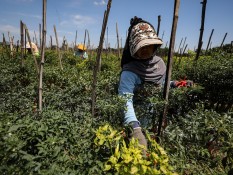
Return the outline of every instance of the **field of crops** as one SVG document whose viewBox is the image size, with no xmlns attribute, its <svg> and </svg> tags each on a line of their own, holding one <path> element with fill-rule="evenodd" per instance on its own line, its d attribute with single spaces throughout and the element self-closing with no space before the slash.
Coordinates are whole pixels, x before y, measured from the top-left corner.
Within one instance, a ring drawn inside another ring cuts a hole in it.
<svg viewBox="0 0 233 175">
<path fill-rule="evenodd" d="M 150 84 L 143 85 L 136 94 L 134 100 L 135 110 L 149 141 L 148 155 L 146 159 L 140 156 L 140 147 L 137 142 L 128 142 L 127 133 L 122 124 L 122 109 L 124 105 L 118 95 L 117 91 L 120 72 L 120 61 L 114 52 L 102 53 L 101 68 L 97 77 L 95 112 L 93 117 L 91 112 L 93 72 L 96 62 L 96 54 L 94 50 L 88 59 L 84 60 L 74 56 L 72 51 L 62 51 L 62 70 L 59 65 L 58 52 L 46 48 L 43 79 L 43 111 L 38 111 L 38 101 L 39 81 L 32 55 L 26 55 L 23 64 L 20 51 L 10 56 L 8 49 L 1 47 L 0 54 L 0 141 L 0 174 L 9 174 L 106 174 L 181 174 L 185 175 L 198 174 L 224 174 L 229 175 L 233 173 L 233 117 L 232 113 L 233 85 L 233 54 L 226 49 L 214 49 L 206 55 L 201 55 L 198 61 L 194 61 L 195 53 L 189 53 L 181 58 L 179 55 L 175 56 L 173 66 L 172 79 L 177 79 L 184 74 L 195 83 L 195 87 L 171 89 L 169 95 L 168 112 L 166 116 L 166 125 L 163 126 L 159 144 L 155 140 L 159 116 L 162 114 L 165 102 L 162 96 L 162 90 Z M 166 62 L 166 50 L 161 48 L 160 53 Z M 36 57 L 39 65 L 41 57 Z"/>
</svg>

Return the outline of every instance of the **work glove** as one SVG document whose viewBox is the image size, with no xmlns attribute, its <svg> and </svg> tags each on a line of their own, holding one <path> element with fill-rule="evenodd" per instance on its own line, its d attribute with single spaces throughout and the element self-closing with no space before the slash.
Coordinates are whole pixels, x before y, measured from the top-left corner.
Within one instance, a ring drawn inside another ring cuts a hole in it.
<svg viewBox="0 0 233 175">
<path fill-rule="evenodd" d="M 130 141 L 133 137 L 136 141 L 137 139 L 139 144 L 144 146 L 145 147 L 142 152 L 143 157 L 146 157 L 147 143 L 147 141 L 143 133 L 142 134 L 142 130 L 141 127 L 137 127 L 137 128 L 132 129 L 132 131 L 129 135 L 129 139 Z"/>
</svg>

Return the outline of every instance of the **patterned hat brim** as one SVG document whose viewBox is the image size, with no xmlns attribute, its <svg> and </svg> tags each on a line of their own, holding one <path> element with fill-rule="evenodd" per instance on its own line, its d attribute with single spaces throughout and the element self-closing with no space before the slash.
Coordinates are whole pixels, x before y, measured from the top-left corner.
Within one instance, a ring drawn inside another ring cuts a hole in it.
<svg viewBox="0 0 233 175">
<path fill-rule="evenodd" d="M 161 46 L 163 43 L 161 39 L 160 38 L 154 39 L 155 38 L 151 39 L 147 39 L 149 38 L 142 40 L 138 43 L 137 44 L 135 48 L 134 48 L 132 52 L 131 50 L 131 54 L 134 58 L 136 53 L 140 48 L 150 45 L 157 45 Z"/>
</svg>

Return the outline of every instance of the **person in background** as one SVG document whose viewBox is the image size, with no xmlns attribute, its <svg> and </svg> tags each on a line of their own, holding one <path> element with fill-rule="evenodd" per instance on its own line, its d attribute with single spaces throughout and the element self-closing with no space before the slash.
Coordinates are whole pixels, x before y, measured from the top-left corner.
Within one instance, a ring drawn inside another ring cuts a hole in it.
<svg viewBox="0 0 233 175">
<path fill-rule="evenodd" d="M 79 44 L 75 47 L 75 51 L 74 55 L 83 59 L 87 59 L 88 57 L 88 55 L 86 51 L 86 48 L 83 44 Z"/>
<path fill-rule="evenodd" d="M 39 56 L 39 51 L 35 43 L 31 42 L 32 47 L 33 51 L 36 56 Z M 32 54 L 32 50 L 31 49 L 29 41 L 28 43 L 27 41 L 26 46 L 27 52 L 30 54 Z"/>
<path fill-rule="evenodd" d="M 166 67 L 164 62 L 162 58 L 156 56 L 156 50 L 163 44 L 162 40 L 158 37 L 154 28 L 150 23 L 135 16 L 135 17 L 130 20 L 130 26 L 128 30 L 128 34 L 125 45 L 121 61 L 121 65 L 122 69 L 119 82 L 118 93 L 124 99 L 126 103 L 126 107 L 124 111 L 124 125 L 129 125 L 132 129 L 130 135 L 130 139 L 134 138 L 138 140 L 139 144 L 143 145 L 144 147 L 143 155 L 145 155 L 147 147 L 147 142 L 144 135 L 141 130 L 140 123 L 136 117 L 133 105 L 133 101 L 134 91 L 137 86 L 145 82 L 149 82 L 155 84 L 155 86 L 162 86 L 165 78 L 166 71 Z"/>
</svg>

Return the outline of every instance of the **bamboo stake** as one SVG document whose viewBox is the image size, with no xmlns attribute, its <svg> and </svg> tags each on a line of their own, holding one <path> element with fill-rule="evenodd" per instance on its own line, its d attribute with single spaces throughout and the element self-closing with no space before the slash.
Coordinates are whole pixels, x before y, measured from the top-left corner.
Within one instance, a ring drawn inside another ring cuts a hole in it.
<svg viewBox="0 0 233 175">
<path fill-rule="evenodd" d="M 88 42 L 87 45 L 87 53 L 90 48 L 90 40 L 89 31 L 87 30 L 86 29 L 87 33 Z"/>
<path fill-rule="evenodd" d="M 122 43 L 122 36 L 121 38 L 121 42 L 120 49 L 120 53 L 122 53 L 122 46 L 123 48 Z"/>
<path fill-rule="evenodd" d="M 161 19 L 161 15 L 158 15 L 158 21 L 157 32 L 157 36 L 159 36 L 160 26 Z"/>
<path fill-rule="evenodd" d="M 2 33 L 3 37 L 3 48 L 2 56 L 3 58 L 5 54 L 3 52 L 5 52 L 6 48 L 6 42 L 4 33 Z"/>
<path fill-rule="evenodd" d="M 161 38 L 163 40 L 164 35 L 165 31 L 164 30 Z"/>
<path fill-rule="evenodd" d="M 233 49 L 233 41 L 231 41 L 231 55 L 232 57 Z"/>
<path fill-rule="evenodd" d="M 186 44 L 184 49 L 181 55 L 180 56 L 179 60 L 178 65 L 180 65 L 182 57 L 184 54 L 188 45 L 189 44 Z"/>
<path fill-rule="evenodd" d="M 52 50 L 53 43 L 52 40 L 52 36 L 50 34 L 50 49 Z"/>
<path fill-rule="evenodd" d="M 206 6 L 207 0 L 202 0 L 204 1 L 200 3 L 203 4 L 202 11 L 202 17 L 201 24 L 200 33 L 198 46 L 196 55 L 195 60 L 196 61 L 198 60 L 201 50 L 202 45 L 202 41 L 204 29 L 205 17 Z"/>
<path fill-rule="evenodd" d="M 185 38 L 181 51 L 180 49 L 180 53 L 181 55 L 183 51 L 185 46 L 187 37 L 185 37 Z"/>
<path fill-rule="evenodd" d="M 174 49 L 176 33 L 178 18 L 179 8 L 180 4 L 180 0 L 175 0 L 174 6 L 173 21 L 171 33 L 169 48 L 168 57 L 167 67 L 166 74 L 165 83 L 163 93 L 163 98 L 165 99 L 166 103 L 164 108 L 163 115 L 160 116 L 159 119 L 158 133 L 157 136 L 159 137 L 161 133 L 161 130 L 163 121 L 166 117 L 168 105 L 168 97 L 169 93 L 170 83 L 172 68 L 173 59 Z"/>
<path fill-rule="evenodd" d="M 187 48 L 188 44 L 186 44 L 182 54 L 183 56 Z"/>
<path fill-rule="evenodd" d="M 96 91 L 97 77 L 98 71 L 100 67 L 101 55 L 102 50 L 103 46 L 105 32 L 108 20 L 108 18 L 111 6 L 112 0 L 109 0 L 107 6 L 107 10 L 105 10 L 103 21 L 101 33 L 99 44 L 98 48 L 97 53 L 96 65 L 93 71 L 93 76 L 92 93 L 92 104 L 91 109 L 92 115 L 94 118 L 95 114 L 95 110 L 96 96 Z"/>
<path fill-rule="evenodd" d="M 35 39 L 35 43 L 38 48 L 38 42 L 36 32 L 34 30 Z"/>
<path fill-rule="evenodd" d="M 208 42 L 206 50 L 207 53 L 210 43 L 214 30 L 215 29 L 212 29 Z"/>
<path fill-rule="evenodd" d="M 16 51 L 18 54 L 19 50 L 19 40 L 17 40 Z"/>
<path fill-rule="evenodd" d="M 76 44 L 77 40 L 77 31 L 76 29 L 75 41 L 75 46 L 73 47 L 77 47 L 76 46 L 77 42 Z"/>
<path fill-rule="evenodd" d="M 10 47 L 10 58 L 14 57 L 13 56 L 13 38 L 11 36 L 9 31 L 8 30 L 8 35 Z"/>
<path fill-rule="evenodd" d="M 20 40 L 21 46 L 21 67 L 24 67 L 24 47 L 23 49 L 24 43 L 24 25 L 21 19 L 20 23 L 20 27 L 21 41 Z"/>
<path fill-rule="evenodd" d="M 25 23 L 24 26 L 24 27 L 26 31 L 26 33 L 29 43 L 33 57 L 34 60 L 37 73 L 38 75 L 39 73 L 39 68 L 36 57 L 35 58 L 34 50 L 33 50 L 31 41 L 27 26 L 26 25 Z"/>
<path fill-rule="evenodd" d="M 39 75 L 39 112 L 42 112 L 43 100 L 42 101 L 43 87 L 43 75 L 44 59 L 45 50 L 46 38 L 46 14 L 47 4 L 47 0 L 43 0 L 43 17 L 42 22 L 43 26 L 41 27 L 43 27 L 42 32 L 43 30 L 42 37 L 41 54 L 40 72 Z"/>
<path fill-rule="evenodd" d="M 84 50 L 86 42 L 86 36 L 87 30 L 85 29 L 84 39 L 83 50 Z"/>
<path fill-rule="evenodd" d="M 180 43 L 179 46 L 178 50 L 177 51 L 179 55 L 180 52 L 180 47 L 183 41 L 183 38 L 182 38 Z"/>
<path fill-rule="evenodd" d="M 6 41 L 4 33 L 2 33 L 3 37 L 3 45 L 5 46 L 6 45 Z"/>
<path fill-rule="evenodd" d="M 119 40 L 118 27 L 117 22 L 116 24 L 116 30 L 117 38 L 117 42 L 118 56 L 119 61 L 120 59 L 120 51 L 119 44 Z"/>
<path fill-rule="evenodd" d="M 24 35 L 25 33 L 24 38 L 25 42 L 24 43 L 24 49 L 25 47 L 24 52 L 25 57 L 26 56 L 26 52 L 27 54 L 26 49 L 27 39 L 26 30 L 24 26 Z M 24 25 L 25 27 L 25 24 Z"/>
<path fill-rule="evenodd" d="M 223 46 L 223 44 L 227 35 L 227 33 L 225 33 L 225 34 L 220 47 L 221 49 Z"/>
<path fill-rule="evenodd" d="M 56 30 L 56 26 L 54 24 L 54 31 L 56 40 L 57 48 L 56 47 L 58 54 L 60 67 L 63 71 L 63 69 L 61 59 L 60 50 L 59 45 L 58 38 Z"/>
<path fill-rule="evenodd" d="M 107 26 L 107 31 L 106 36 L 107 34 L 106 38 L 107 38 L 105 43 L 106 51 L 106 58 L 108 58 L 108 28 Z"/>
<path fill-rule="evenodd" d="M 40 50 L 42 45 L 41 32 L 41 24 L 39 24 L 39 34 L 40 46 Z"/>
</svg>

